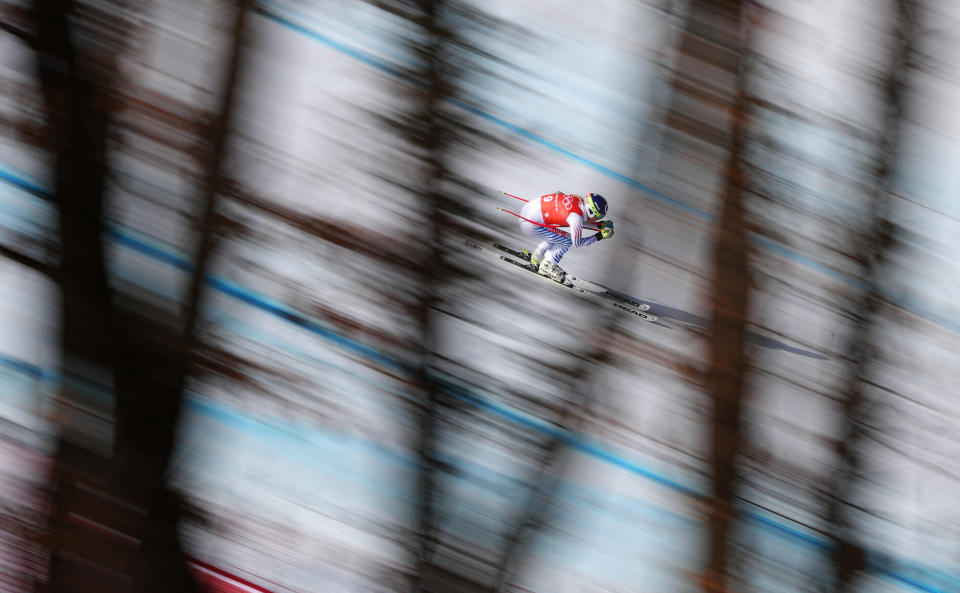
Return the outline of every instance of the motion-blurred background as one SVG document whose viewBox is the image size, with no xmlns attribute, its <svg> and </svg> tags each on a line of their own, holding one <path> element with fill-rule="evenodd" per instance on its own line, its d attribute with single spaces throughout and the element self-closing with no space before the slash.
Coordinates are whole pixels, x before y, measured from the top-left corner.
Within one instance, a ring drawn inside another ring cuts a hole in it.
<svg viewBox="0 0 960 593">
<path fill-rule="evenodd" d="M 1 0 L 0 52 L 0 591 L 9 592 L 696 592 L 960 592 L 960 310 L 959 81 L 957 0 L 408 0 Z M 650 303 L 659 325 L 592 301 L 465 245 L 469 241 L 533 248 L 512 217 L 497 210 L 522 205 L 499 190 L 529 199 L 557 191 L 606 195 L 617 237 L 566 255 L 565 269 Z"/>
</svg>

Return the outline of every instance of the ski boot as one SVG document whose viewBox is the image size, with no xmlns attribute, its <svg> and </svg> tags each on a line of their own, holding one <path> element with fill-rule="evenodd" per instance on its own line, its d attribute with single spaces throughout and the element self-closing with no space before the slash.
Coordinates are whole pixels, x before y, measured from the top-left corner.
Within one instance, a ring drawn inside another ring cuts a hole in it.
<svg viewBox="0 0 960 593">
<path fill-rule="evenodd" d="M 523 259 L 528 261 L 535 266 L 539 266 L 543 260 L 543 256 L 538 256 L 527 249 L 522 249 L 521 252 L 523 255 Z"/>
<path fill-rule="evenodd" d="M 550 278 L 559 283 L 563 283 L 566 277 L 566 273 L 560 266 L 545 259 L 539 264 L 538 271 L 539 274 Z"/>
</svg>

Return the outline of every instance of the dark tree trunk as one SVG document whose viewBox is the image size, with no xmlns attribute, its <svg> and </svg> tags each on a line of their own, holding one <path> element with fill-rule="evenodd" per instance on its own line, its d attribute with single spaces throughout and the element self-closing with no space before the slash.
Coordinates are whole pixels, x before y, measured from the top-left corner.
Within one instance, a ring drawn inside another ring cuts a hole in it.
<svg viewBox="0 0 960 593">
<path fill-rule="evenodd" d="M 710 284 L 711 321 L 707 338 L 710 364 L 706 379 L 706 388 L 710 403 L 709 456 L 713 488 L 708 500 L 709 540 L 707 544 L 706 572 L 699 580 L 704 591 L 711 592 L 727 591 L 730 556 L 730 532 L 735 515 L 736 461 L 743 442 L 741 414 L 746 392 L 745 380 L 749 364 L 747 348 L 747 326 L 751 280 L 745 204 L 747 176 L 744 154 L 747 134 L 746 64 L 749 47 L 746 22 L 749 4 L 746 0 L 692 0 L 680 39 L 676 70 L 672 83 L 672 105 L 666 116 L 665 150 L 672 150 L 673 158 L 685 159 L 688 152 L 699 150 L 687 138 L 712 145 L 727 155 L 726 160 L 714 163 L 723 178 Z M 705 163 L 714 157 L 703 155 Z"/>
<path fill-rule="evenodd" d="M 884 262 L 894 242 L 894 225 L 890 217 L 891 202 L 901 123 L 905 115 L 905 94 L 922 3 L 915 0 L 894 0 L 896 15 L 892 22 L 895 46 L 883 80 L 884 115 L 881 126 L 874 173 L 875 189 L 867 225 L 860 245 L 863 249 L 858 255 L 863 264 L 862 277 L 864 289 L 850 307 L 855 326 L 847 349 L 848 371 L 846 389 L 841 403 L 842 421 L 837 466 L 829 484 L 826 514 L 828 523 L 833 529 L 832 574 L 824 590 L 834 593 L 844 593 L 853 590 L 857 575 L 867 567 L 866 552 L 856 538 L 854 526 L 848 515 L 848 505 L 854 503 L 854 490 L 864 467 L 862 452 L 865 427 L 873 417 L 876 406 L 869 398 L 869 367 L 873 360 L 874 326 L 875 317 L 883 301 L 879 288 Z"/>
<path fill-rule="evenodd" d="M 89 527 L 90 523 L 114 527 L 119 514 L 107 501 L 115 500 L 109 477 L 110 421 L 96 423 L 95 413 L 78 411 L 85 385 L 91 374 L 109 384 L 119 353 L 119 335 L 108 285 L 102 235 L 109 116 L 106 109 L 119 54 L 107 48 L 122 47 L 125 40 L 107 37 L 100 47 L 75 46 L 70 16 L 74 11 L 73 0 L 35 0 L 39 79 L 47 109 L 47 128 L 54 147 L 55 176 L 54 197 L 59 212 L 61 309 L 61 346 L 63 353 L 63 384 L 61 396 L 67 406 L 58 416 L 61 432 L 55 459 L 51 540 L 50 591 L 121 591 L 126 587 L 136 553 L 131 540 L 110 541 Z M 98 402 L 99 411 L 109 415 L 108 406 Z M 102 497 L 90 492 L 109 493 Z M 135 510 L 133 520 L 140 519 Z"/>
<path fill-rule="evenodd" d="M 425 40 L 419 51 L 424 67 L 416 76 L 423 84 L 416 96 L 420 99 L 414 107 L 414 134 L 411 140 L 425 151 L 422 187 L 423 217 L 426 223 L 420 297 L 416 309 L 417 322 L 420 328 L 421 359 L 415 375 L 423 397 L 423 405 L 419 411 L 419 430 L 417 444 L 417 454 L 420 461 L 420 471 L 417 486 L 417 535 L 414 582 L 415 592 L 422 593 L 438 591 L 443 580 L 442 574 L 457 572 L 439 570 L 433 566 L 432 559 L 437 542 L 438 468 L 437 454 L 441 392 L 429 375 L 436 344 L 432 319 L 437 303 L 438 258 L 434 250 L 440 243 L 439 222 L 443 198 L 442 185 L 445 174 L 444 161 L 445 136 L 442 109 L 447 94 L 443 70 L 443 53 L 447 35 L 441 15 L 445 7 L 445 0 L 417 0 L 415 6 Z M 470 583 L 458 583 L 459 588 Z"/>
<path fill-rule="evenodd" d="M 221 178 L 221 163 L 236 81 L 247 2 L 238 7 L 231 57 L 221 111 L 214 125 L 206 177 L 201 237 L 185 315 L 151 305 L 124 293 L 110 294 L 103 248 L 107 146 L 116 73 L 131 25 L 118 20 L 107 30 L 96 29 L 96 35 L 78 35 L 73 0 L 35 0 L 39 73 L 48 114 L 48 130 L 55 146 L 55 200 L 59 213 L 61 257 L 58 275 L 62 291 L 61 342 L 64 354 L 61 432 L 55 461 L 50 556 L 50 590 L 63 592 L 156 591 L 197 591 L 197 586 L 186 563 L 177 532 L 181 501 L 167 486 L 169 464 L 175 443 L 175 431 L 195 339 L 204 276 L 213 247 L 215 201 Z M 113 418 L 108 404 L 100 403 L 101 423 L 91 431 L 88 415 L 76 411 L 93 382 L 103 398 L 113 394 Z"/>
<path fill-rule="evenodd" d="M 712 285 L 712 319 L 710 328 L 709 349 L 711 362 L 707 386 L 712 405 L 710 444 L 713 485 L 709 520 L 710 536 L 708 559 L 708 573 L 704 582 L 705 591 L 726 591 L 730 527 L 735 515 L 736 460 L 743 443 L 741 415 L 746 392 L 745 381 L 749 364 L 747 352 L 747 323 L 749 306 L 750 276 L 744 200 L 746 175 L 743 160 L 743 147 L 746 103 L 741 90 L 733 108 L 733 138 L 716 244 Z"/>
</svg>

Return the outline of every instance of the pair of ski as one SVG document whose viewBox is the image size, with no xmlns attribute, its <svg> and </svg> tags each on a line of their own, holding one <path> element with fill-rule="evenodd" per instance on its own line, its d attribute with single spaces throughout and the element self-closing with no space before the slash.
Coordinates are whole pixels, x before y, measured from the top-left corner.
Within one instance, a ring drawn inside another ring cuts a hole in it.
<svg viewBox="0 0 960 593">
<path fill-rule="evenodd" d="M 657 322 L 657 317 L 646 312 L 650 309 L 650 305 L 629 295 L 624 294 L 597 283 L 574 276 L 568 273 L 562 283 L 539 274 L 537 266 L 532 264 L 528 254 L 505 246 L 499 243 L 493 242 L 484 245 L 468 240 L 467 245 L 478 250 L 483 250 L 488 247 L 506 254 L 500 255 L 499 259 L 531 273 L 550 282 L 570 289 L 585 297 L 598 303 L 607 304 L 621 311 L 632 315 L 646 321 Z"/>
</svg>

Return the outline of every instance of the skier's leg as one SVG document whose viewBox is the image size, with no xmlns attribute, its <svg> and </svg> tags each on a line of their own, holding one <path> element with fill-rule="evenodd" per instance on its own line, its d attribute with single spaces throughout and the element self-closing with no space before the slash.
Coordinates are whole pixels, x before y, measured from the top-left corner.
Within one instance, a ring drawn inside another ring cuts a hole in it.
<svg viewBox="0 0 960 593">
<path fill-rule="evenodd" d="M 532 253 L 530 259 L 531 263 L 539 264 L 543 259 L 544 255 L 550 247 L 550 243 L 545 240 L 540 243 Z"/>
<path fill-rule="evenodd" d="M 559 264 L 559 262 L 572 245 L 571 239 L 565 237 L 565 241 L 553 245 L 544 255 L 544 261 L 550 261 L 555 265 Z"/>
<path fill-rule="evenodd" d="M 556 281 L 563 282 L 566 274 L 557 264 L 571 246 L 572 242 L 568 234 L 564 233 L 561 235 L 554 234 L 551 244 L 545 253 L 542 261 L 538 268 L 539 273 L 550 277 Z"/>
<path fill-rule="evenodd" d="M 520 221 L 521 230 L 527 235 L 544 239 L 537 245 L 533 253 L 523 250 L 530 254 L 530 261 L 536 265 L 543 261 L 544 255 L 551 246 L 553 241 L 557 240 L 558 236 L 553 232 L 541 226 L 525 221 Z"/>
</svg>

